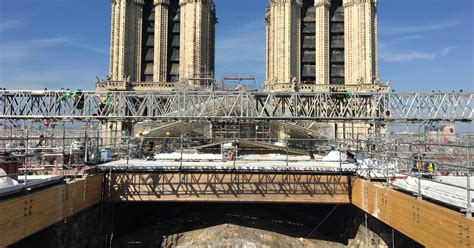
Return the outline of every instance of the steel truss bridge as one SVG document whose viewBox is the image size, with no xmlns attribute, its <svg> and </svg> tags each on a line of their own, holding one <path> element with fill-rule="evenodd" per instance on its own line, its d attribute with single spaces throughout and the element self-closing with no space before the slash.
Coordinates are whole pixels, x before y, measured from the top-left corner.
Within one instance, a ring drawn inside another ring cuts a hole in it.
<svg viewBox="0 0 474 248">
<path fill-rule="evenodd" d="M 86 120 L 121 121 L 125 120 L 136 121 L 152 120 L 163 121 L 236 121 L 277 120 L 348 121 L 414 122 L 453 121 L 472 122 L 474 118 L 474 93 L 365 93 L 355 94 L 322 92 L 316 93 L 302 93 L 296 92 L 282 93 L 200 92 L 131 92 L 55 91 L 14 91 L 2 90 L 0 94 L 0 119 L 8 119 L 12 120 L 27 119 Z"/>
</svg>

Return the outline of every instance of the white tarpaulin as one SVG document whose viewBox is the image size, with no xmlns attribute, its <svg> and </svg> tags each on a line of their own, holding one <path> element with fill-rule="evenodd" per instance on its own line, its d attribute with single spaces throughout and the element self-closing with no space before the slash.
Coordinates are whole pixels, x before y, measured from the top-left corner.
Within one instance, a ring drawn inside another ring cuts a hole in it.
<svg viewBox="0 0 474 248">
<path fill-rule="evenodd" d="M 12 179 L 13 178 L 8 177 L 6 173 L 3 169 L 0 169 L 0 188 L 5 188 L 10 186 L 17 185 L 18 183 L 17 181 Z"/>
<path fill-rule="evenodd" d="M 398 179 L 393 182 L 393 185 L 402 189 L 415 193 L 417 193 L 419 188 L 419 180 L 421 183 L 420 187 L 422 196 L 445 203 L 446 204 L 464 209 L 467 209 L 467 191 L 466 187 L 467 183 L 467 177 L 444 176 L 436 178 L 436 181 L 432 181 L 427 179 L 420 179 L 410 176 L 405 179 Z M 470 201 L 471 203 L 471 210 L 474 211 L 474 191 L 471 189 Z M 470 176 L 470 181 L 471 187 L 474 185 L 474 178 Z M 453 184 L 453 186 L 440 183 L 441 182 Z"/>
</svg>

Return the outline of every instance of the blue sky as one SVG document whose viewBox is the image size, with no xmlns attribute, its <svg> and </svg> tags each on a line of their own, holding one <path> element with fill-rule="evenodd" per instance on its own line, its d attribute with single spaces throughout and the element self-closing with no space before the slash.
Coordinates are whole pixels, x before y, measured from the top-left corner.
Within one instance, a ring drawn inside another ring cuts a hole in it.
<svg viewBox="0 0 474 248">
<path fill-rule="evenodd" d="M 102 78 L 108 73 L 108 53 L 110 26 L 110 0 L 0 0 L 0 86 L 12 89 L 72 88 L 93 89 L 96 75 Z M 436 90 L 448 91 L 455 90 L 474 91 L 473 37 L 474 33 L 473 0 L 379 0 L 380 77 L 384 81 L 391 81 L 392 87 L 398 91 L 427 91 Z M 227 73 L 238 73 L 255 75 L 261 84 L 264 79 L 265 37 L 263 16 L 267 0 L 216 0 L 219 22 L 217 28 L 216 61 L 218 78 Z"/>
</svg>

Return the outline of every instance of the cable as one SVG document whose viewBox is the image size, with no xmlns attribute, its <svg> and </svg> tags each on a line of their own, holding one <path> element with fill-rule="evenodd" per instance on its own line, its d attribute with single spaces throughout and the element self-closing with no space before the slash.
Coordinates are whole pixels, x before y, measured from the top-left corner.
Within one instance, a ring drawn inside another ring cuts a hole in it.
<svg viewBox="0 0 474 248">
<path fill-rule="evenodd" d="M 322 221 L 309 233 L 306 238 L 309 238 L 313 233 L 315 231 L 321 226 L 319 225 L 322 225 L 325 221 L 334 211 L 339 205 L 340 204 L 336 204 L 334 208 L 330 211 Z"/>
</svg>

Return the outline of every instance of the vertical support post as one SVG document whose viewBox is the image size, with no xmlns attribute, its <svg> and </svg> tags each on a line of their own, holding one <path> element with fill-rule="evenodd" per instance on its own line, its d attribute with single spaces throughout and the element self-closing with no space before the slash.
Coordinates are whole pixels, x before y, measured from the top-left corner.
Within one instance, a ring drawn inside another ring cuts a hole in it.
<svg viewBox="0 0 474 248">
<path fill-rule="evenodd" d="M 288 143 L 288 139 L 287 137 L 285 142 L 286 158 L 286 165 L 288 168 L 289 164 L 289 152 Z"/>
<path fill-rule="evenodd" d="M 66 146 L 65 137 L 65 122 L 63 122 L 63 128 L 62 145 L 62 161 L 61 168 L 63 177 L 64 175 L 64 167 L 66 159 L 65 156 L 65 144 Z"/>
<path fill-rule="evenodd" d="M 235 170 L 236 166 L 236 161 L 237 151 L 237 147 L 233 147 L 234 149 L 233 163 L 233 167 Z M 234 140 L 233 143 L 234 144 L 237 142 Z"/>
<path fill-rule="evenodd" d="M 10 131 L 10 148 L 13 148 L 13 126 L 11 126 Z"/>
<path fill-rule="evenodd" d="M 390 157 L 387 156 L 383 156 L 385 157 L 381 160 L 384 161 L 385 166 L 386 182 L 385 186 L 388 187 L 390 184 L 389 169 L 389 165 L 390 163 L 388 162 L 393 160 L 389 159 L 391 160 L 387 159 Z"/>
<path fill-rule="evenodd" d="M 129 147 L 130 143 L 130 136 L 128 136 L 127 139 L 127 165 L 129 164 L 130 154 L 130 145 Z"/>
<path fill-rule="evenodd" d="M 85 146 L 85 150 L 83 151 L 85 151 L 84 158 L 84 166 L 87 163 L 88 159 L 88 139 L 87 130 L 84 131 L 84 136 L 85 140 L 84 142 Z"/>
<path fill-rule="evenodd" d="M 417 173 L 418 179 L 418 189 L 417 198 L 418 200 L 422 200 L 421 189 L 421 173 L 423 165 L 422 165 L 423 163 L 420 151 L 419 153 L 418 162 L 420 165 L 417 172 L 418 174 Z"/>
<path fill-rule="evenodd" d="M 339 169 L 342 173 L 342 147 L 340 147 L 339 150 L 339 157 L 338 155 L 339 161 Z"/>
<path fill-rule="evenodd" d="M 360 148 L 359 135 L 359 131 L 356 135 L 356 140 L 357 138 L 356 142 L 357 144 L 356 148 L 357 154 L 360 152 Z"/>
<path fill-rule="evenodd" d="M 139 158 L 142 159 L 143 159 L 143 151 L 144 137 L 142 136 L 140 137 L 139 152 Z"/>
<path fill-rule="evenodd" d="M 371 159 L 369 160 L 368 161 L 371 161 L 373 159 L 372 152 L 372 141 L 369 139 L 367 142 L 367 158 Z M 367 178 L 368 182 L 371 182 L 371 163 L 369 162 L 367 164 Z"/>
<path fill-rule="evenodd" d="M 472 161 L 471 164 L 467 169 L 467 188 L 466 186 L 467 192 L 467 202 L 466 209 L 467 207 L 466 216 L 468 218 L 472 218 L 471 201 L 471 193 L 470 176 L 470 172 L 469 168 L 470 167 L 472 167 Z"/>
<path fill-rule="evenodd" d="M 27 127 L 26 130 L 26 139 L 25 150 L 24 167 L 25 171 L 24 172 L 24 185 L 25 189 L 27 188 L 27 184 L 28 166 L 28 156 L 29 150 L 28 152 L 29 140 L 29 132 Z"/>
<path fill-rule="evenodd" d="M 183 163 L 183 136 L 184 135 L 180 134 L 180 170 L 181 170 Z"/>
<path fill-rule="evenodd" d="M 422 199 L 421 192 L 421 176 L 422 164 L 421 149 L 421 145 L 419 145 L 418 148 L 418 156 L 416 160 L 415 161 L 415 165 L 417 169 L 417 173 L 418 185 L 417 199 L 420 200 Z M 419 129 L 419 143 L 422 143 L 421 134 L 422 136 L 421 130 L 422 132 L 422 127 L 420 124 Z M 418 165 L 419 163 L 419 167 Z"/>
<path fill-rule="evenodd" d="M 95 165 L 98 165 L 100 161 L 100 134 L 99 130 L 96 130 L 96 146 L 95 157 L 94 155 L 95 159 Z"/>
</svg>

